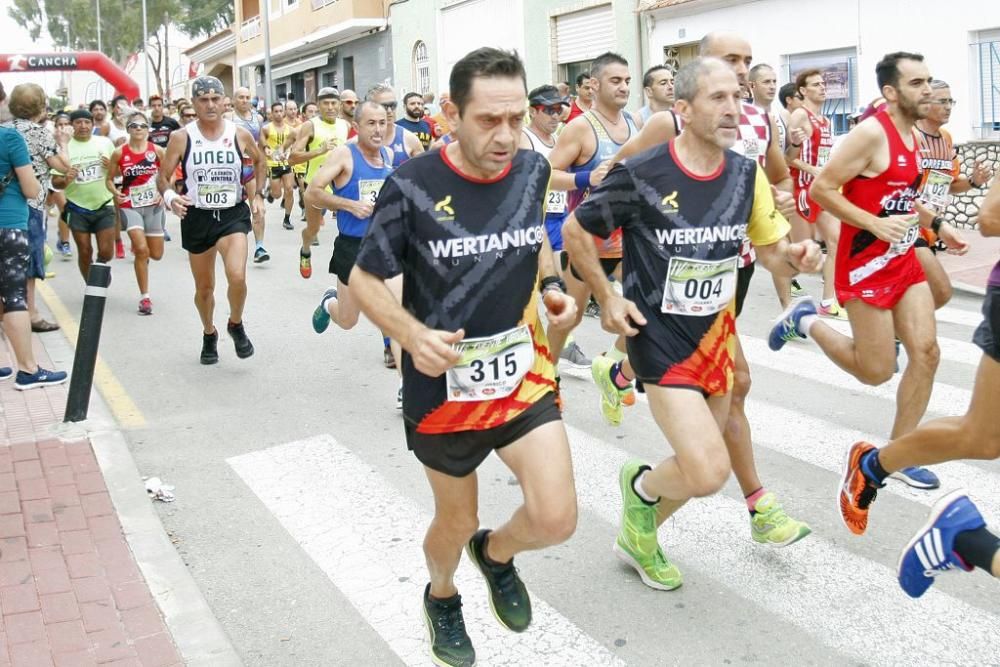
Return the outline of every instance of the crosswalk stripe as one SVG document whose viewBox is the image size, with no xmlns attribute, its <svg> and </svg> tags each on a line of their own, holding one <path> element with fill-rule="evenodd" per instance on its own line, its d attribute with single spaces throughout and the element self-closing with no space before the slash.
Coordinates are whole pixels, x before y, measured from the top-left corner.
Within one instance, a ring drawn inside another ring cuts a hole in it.
<svg viewBox="0 0 1000 667">
<path fill-rule="evenodd" d="M 942 360 L 975 366 L 979 364 L 982 356 L 982 350 L 973 343 L 959 340 L 949 337 L 939 335 L 937 340 Z M 824 319 L 823 322 L 838 332 L 848 336 L 852 336 L 850 322 L 828 319 Z M 901 366 L 904 362 L 905 350 L 901 348 Z"/>
<path fill-rule="evenodd" d="M 740 596 L 783 618 L 832 648 L 868 660 L 875 656 L 884 663 L 909 662 L 915 656 L 928 663 L 943 662 L 969 664 L 995 661 L 1000 619 L 937 590 L 931 590 L 916 604 L 898 588 L 894 570 L 840 548 L 815 533 L 792 548 L 772 551 L 749 540 L 746 508 L 743 503 L 718 495 L 693 501 L 665 525 L 661 539 L 666 554 L 681 565 L 693 564 Z M 569 425 L 579 505 L 617 527 L 622 504 L 616 484 L 619 469 L 628 457 L 626 453 Z M 892 623 L 893 641 L 887 641 L 881 623 Z M 871 619 L 873 624 L 858 623 L 862 619 Z"/>
<path fill-rule="evenodd" d="M 229 464 L 406 665 L 422 665 L 430 662 L 421 602 L 427 577 L 422 542 L 430 517 L 366 463 L 327 434 L 227 459 Z M 482 579 L 464 557 L 455 580 L 463 594 L 463 608 L 467 629 L 477 652 L 478 664 L 625 665 L 604 647 L 536 595 L 532 595 L 534 618 L 528 631 L 518 634 L 503 629 L 490 612 Z"/>
<path fill-rule="evenodd" d="M 983 318 L 981 312 L 967 310 L 949 306 L 944 306 L 936 311 L 936 317 L 939 322 L 943 322 L 976 328 L 982 322 Z"/>
</svg>

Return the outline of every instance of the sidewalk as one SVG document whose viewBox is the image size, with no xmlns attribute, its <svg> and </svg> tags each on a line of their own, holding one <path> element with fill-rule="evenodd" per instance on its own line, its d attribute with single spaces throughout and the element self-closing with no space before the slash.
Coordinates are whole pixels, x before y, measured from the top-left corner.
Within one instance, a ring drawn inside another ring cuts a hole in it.
<svg viewBox="0 0 1000 667">
<path fill-rule="evenodd" d="M 91 443 L 87 436 L 65 441 L 52 436 L 51 427 L 62 421 L 68 385 L 21 392 L 14 390 L 12 379 L 0 384 L 0 623 L 0 665 L 79 667 L 96 664 L 159 666 L 183 664 L 172 636 L 129 547 Z M 33 336 L 37 361 L 46 368 L 54 366 L 38 336 Z M 0 346 L 0 365 L 14 366 L 6 345 Z"/>
<path fill-rule="evenodd" d="M 963 230 L 963 234 L 970 245 L 970 251 L 964 256 L 956 256 L 938 252 L 937 256 L 956 289 L 978 294 L 985 294 L 985 288 L 988 277 L 993 267 L 1000 258 L 1000 238 L 993 237 L 987 238 L 980 235 L 978 231 Z"/>
</svg>

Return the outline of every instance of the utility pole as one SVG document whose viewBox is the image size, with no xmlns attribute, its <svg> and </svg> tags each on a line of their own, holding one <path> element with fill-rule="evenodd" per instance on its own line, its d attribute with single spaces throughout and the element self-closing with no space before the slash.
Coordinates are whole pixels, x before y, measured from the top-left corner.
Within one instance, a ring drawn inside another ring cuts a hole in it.
<svg viewBox="0 0 1000 667">
<path fill-rule="evenodd" d="M 265 108 L 273 101 L 273 94 L 271 74 L 271 61 L 269 31 L 269 22 L 270 0 L 262 0 L 263 12 L 262 18 L 263 22 L 264 50 L 264 68 L 265 90 L 264 100 Z"/>
<path fill-rule="evenodd" d="M 144 64 L 146 97 L 148 98 L 150 92 L 149 69 L 149 57 L 147 52 L 148 40 L 147 11 L 147 7 L 146 0 L 142 0 L 143 43 L 142 51 Z"/>
</svg>

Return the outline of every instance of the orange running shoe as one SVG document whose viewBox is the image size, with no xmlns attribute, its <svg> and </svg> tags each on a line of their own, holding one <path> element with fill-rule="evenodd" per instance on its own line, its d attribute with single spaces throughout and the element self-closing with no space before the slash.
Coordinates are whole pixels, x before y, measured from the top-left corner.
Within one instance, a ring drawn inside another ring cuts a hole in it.
<svg viewBox="0 0 1000 667">
<path fill-rule="evenodd" d="M 848 451 L 842 483 L 838 494 L 840 514 L 845 526 L 856 535 L 863 535 L 867 529 L 869 505 L 875 500 L 879 486 L 867 478 L 861 469 L 861 460 L 864 455 L 876 448 L 868 442 L 856 442 Z"/>
<path fill-rule="evenodd" d="M 626 389 L 622 390 L 621 395 L 622 404 L 629 407 L 634 406 L 636 402 L 636 393 L 634 388 L 634 384 L 630 384 Z"/>
</svg>

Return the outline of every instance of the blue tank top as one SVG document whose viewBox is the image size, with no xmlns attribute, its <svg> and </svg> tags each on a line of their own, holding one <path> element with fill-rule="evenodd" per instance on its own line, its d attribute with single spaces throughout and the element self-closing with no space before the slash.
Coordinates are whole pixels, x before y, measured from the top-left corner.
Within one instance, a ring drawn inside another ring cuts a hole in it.
<svg viewBox="0 0 1000 667">
<path fill-rule="evenodd" d="M 384 147 L 379 149 L 385 166 L 380 168 L 372 166 L 365 158 L 356 143 L 347 144 L 351 151 L 353 164 L 352 175 L 349 181 L 341 188 L 331 185 L 334 194 L 345 199 L 366 200 L 374 206 L 381 188 L 386 178 L 391 174 L 393 167 L 389 165 L 389 157 Z M 364 236 L 370 222 L 370 218 L 360 218 L 344 210 L 338 210 L 336 215 L 338 230 L 341 235 L 359 238 Z"/>
<path fill-rule="evenodd" d="M 572 174 L 583 171 L 591 171 L 604 161 L 612 158 L 624 144 L 619 144 L 612 139 L 599 119 L 591 109 L 582 115 L 590 124 L 596 140 L 596 150 L 590 159 L 584 164 L 571 166 L 569 170 Z M 589 195 L 589 188 L 582 190 L 573 190 L 569 192 L 568 203 L 568 211 L 575 209 L 578 204 Z M 629 139 L 638 131 L 631 116 L 627 112 L 623 112 L 629 131 Z"/>
<path fill-rule="evenodd" d="M 409 159 L 405 146 L 404 135 L 404 128 L 397 124 L 395 126 L 395 134 L 392 142 L 389 147 L 393 152 L 393 156 L 392 165 L 394 168 L 399 166 Z"/>
</svg>

